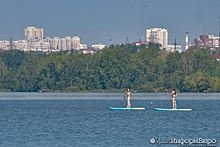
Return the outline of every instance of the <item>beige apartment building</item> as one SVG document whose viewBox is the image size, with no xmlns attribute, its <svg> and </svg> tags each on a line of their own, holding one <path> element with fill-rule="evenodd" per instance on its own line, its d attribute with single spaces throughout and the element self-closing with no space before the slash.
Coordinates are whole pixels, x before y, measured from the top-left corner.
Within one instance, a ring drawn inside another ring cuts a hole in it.
<svg viewBox="0 0 220 147">
<path fill-rule="evenodd" d="M 72 36 L 72 42 L 71 40 L 72 45 L 71 45 L 73 50 L 79 50 L 80 48 L 80 43 L 81 45 L 80 40 L 80 38 L 78 36 L 74 36 L 73 38 Z"/>
<path fill-rule="evenodd" d="M 46 42 L 49 42 L 50 44 L 50 50 L 53 51 L 64 51 L 69 50 L 67 51 L 73 50 L 77 50 L 81 49 L 81 47 L 80 38 L 78 36 L 74 36 L 72 37 L 68 36 L 66 37 L 61 38 L 57 37 L 47 37 L 43 40 Z M 85 46 L 86 45 L 82 46 L 85 47 Z"/>
<path fill-rule="evenodd" d="M 39 41 L 37 42 L 32 42 L 31 46 L 31 50 L 34 51 L 41 51 L 45 52 L 50 51 L 50 43 L 49 42 Z"/>
<path fill-rule="evenodd" d="M 35 27 L 26 27 L 24 32 L 25 36 L 25 40 L 31 41 L 40 40 L 38 39 L 43 39 L 44 33 L 43 29 Z"/>
<path fill-rule="evenodd" d="M 26 40 L 20 40 L 16 41 L 13 41 L 13 42 L 15 46 L 14 48 L 18 50 L 27 51 L 28 51 L 28 41 Z"/>
<path fill-rule="evenodd" d="M 5 40 L 1 40 L 3 41 L 0 41 L 0 50 L 8 50 L 9 48 L 9 41 Z"/>
<path fill-rule="evenodd" d="M 24 30 L 25 39 L 23 40 L 21 40 L 13 41 L 13 49 L 15 49 L 25 51 L 41 51 L 45 52 L 52 51 L 67 51 L 84 49 L 88 48 L 86 44 L 81 44 L 80 42 L 80 38 L 77 36 L 72 36 L 74 37 L 68 36 L 62 38 L 58 37 L 44 37 L 44 33 L 43 29 L 35 27 L 26 27 Z M 10 41 L 5 40 L 1 40 L 3 41 L 0 41 L 0 50 L 9 50 L 10 46 Z"/>
</svg>

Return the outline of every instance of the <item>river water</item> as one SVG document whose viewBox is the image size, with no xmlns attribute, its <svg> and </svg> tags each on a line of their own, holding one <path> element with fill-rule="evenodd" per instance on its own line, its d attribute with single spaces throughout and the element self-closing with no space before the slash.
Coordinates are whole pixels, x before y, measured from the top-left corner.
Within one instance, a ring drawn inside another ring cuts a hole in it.
<svg viewBox="0 0 220 147">
<path fill-rule="evenodd" d="M 220 146 L 220 93 L 179 93 L 177 99 L 177 104 L 178 108 L 190 108 L 193 110 L 188 112 L 180 111 L 158 111 L 154 110 L 155 107 L 172 108 L 171 97 L 161 93 L 131 93 L 131 101 L 132 107 L 143 107 L 147 110 L 127 111 L 115 111 L 109 110 L 109 107 L 126 107 L 126 102 L 123 98 L 125 93 L 120 93 L 0 93 L 0 146 L 28 147 L 39 146 L 47 147 L 48 146 L 58 147 L 81 146 L 104 146 L 130 146 L 145 147 L 167 146 L 169 147 L 178 146 L 177 141 L 183 145 L 194 141 L 194 145 L 198 145 Z"/>
</svg>

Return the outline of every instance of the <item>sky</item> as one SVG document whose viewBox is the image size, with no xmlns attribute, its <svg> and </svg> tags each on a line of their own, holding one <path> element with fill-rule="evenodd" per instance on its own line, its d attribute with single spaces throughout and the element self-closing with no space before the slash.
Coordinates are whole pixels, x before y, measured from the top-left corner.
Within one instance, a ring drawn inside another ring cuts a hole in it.
<svg viewBox="0 0 220 147">
<path fill-rule="evenodd" d="M 135 42 L 146 38 L 146 29 L 157 27 L 168 29 L 169 44 L 174 43 L 175 38 L 178 44 L 184 46 L 185 32 L 188 32 L 189 36 L 189 43 L 193 43 L 193 39 L 198 38 L 199 35 L 207 35 L 212 34 L 218 37 L 219 33 L 220 0 L 0 0 L 0 40 L 9 40 L 10 36 L 14 40 L 19 40 L 24 39 L 24 29 L 29 26 L 33 26 L 44 29 L 44 37 L 51 37 L 80 36 L 81 42 L 90 46 L 97 43 L 112 44 L 116 44 L 125 43 L 128 36 L 129 42 Z"/>
</svg>

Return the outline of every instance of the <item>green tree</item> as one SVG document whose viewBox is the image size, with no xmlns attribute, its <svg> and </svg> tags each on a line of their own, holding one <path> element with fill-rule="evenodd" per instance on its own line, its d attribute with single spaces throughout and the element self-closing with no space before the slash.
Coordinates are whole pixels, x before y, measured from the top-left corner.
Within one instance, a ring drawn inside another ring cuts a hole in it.
<svg viewBox="0 0 220 147">
<path fill-rule="evenodd" d="M 220 78 L 214 77 L 212 78 L 210 84 L 211 82 L 209 91 L 212 92 L 220 92 Z"/>
<path fill-rule="evenodd" d="M 210 83 L 209 79 L 210 79 L 208 75 L 200 71 L 195 74 L 188 76 L 187 75 L 184 79 L 183 85 L 184 87 L 184 91 L 189 92 L 203 92 L 209 89 L 210 87 Z"/>
</svg>

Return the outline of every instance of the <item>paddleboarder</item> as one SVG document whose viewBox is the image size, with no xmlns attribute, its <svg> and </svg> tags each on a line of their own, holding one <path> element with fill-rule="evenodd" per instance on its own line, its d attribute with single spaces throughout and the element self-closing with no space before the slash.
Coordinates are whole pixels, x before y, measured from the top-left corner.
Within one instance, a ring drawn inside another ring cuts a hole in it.
<svg viewBox="0 0 220 147">
<path fill-rule="evenodd" d="M 176 99 L 177 96 L 176 89 L 173 89 L 171 93 L 172 97 L 172 103 L 173 109 L 176 109 L 177 108 Z"/>
<path fill-rule="evenodd" d="M 165 89 L 165 95 L 169 94 L 168 93 L 168 89 Z"/>
<path fill-rule="evenodd" d="M 123 100 L 127 99 L 127 90 L 125 90 L 125 95 L 123 99 Z"/>
<path fill-rule="evenodd" d="M 130 93 L 130 89 L 127 89 L 126 96 L 127 94 L 127 108 L 130 108 L 131 107 L 130 98 L 131 98 Z"/>
</svg>

